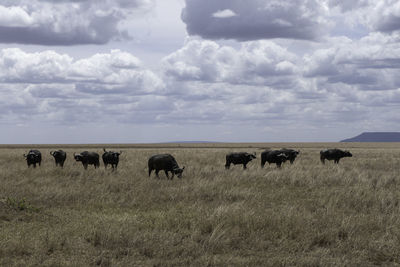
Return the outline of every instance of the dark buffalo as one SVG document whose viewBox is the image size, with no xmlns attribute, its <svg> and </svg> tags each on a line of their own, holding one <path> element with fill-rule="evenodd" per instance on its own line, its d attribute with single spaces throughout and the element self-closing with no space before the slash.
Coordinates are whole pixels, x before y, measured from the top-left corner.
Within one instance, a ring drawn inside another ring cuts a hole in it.
<svg viewBox="0 0 400 267">
<path fill-rule="evenodd" d="M 301 151 L 298 151 L 291 149 L 282 148 L 281 150 L 278 150 L 283 153 L 287 156 L 287 160 L 289 160 L 292 165 L 293 163 L 300 152 Z"/>
<path fill-rule="evenodd" d="M 278 168 L 280 168 L 282 163 L 286 162 L 287 159 L 288 161 L 288 156 L 283 152 L 280 150 L 266 150 L 261 153 L 261 167 L 263 168 L 266 162 L 270 163 L 268 164 L 274 163 L 276 164 Z"/>
<path fill-rule="evenodd" d="M 231 153 L 226 155 L 226 161 L 225 168 L 228 169 L 229 169 L 231 164 L 237 165 L 238 164 L 243 164 L 243 169 L 246 169 L 246 165 L 252 160 L 256 158 L 256 153 L 252 154 L 245 152 L 238 152 L 236 153 Z"/>
<path fill-rule="evenodd" d="M 159 155 L 154 155 L 149 158 L 148 162 L 149 174 L 149 178 L 153 169 L 155 171 L 157 178 L 159 178 L 158 173 L 160 170 L 164 170 L 165 173 L 168 179 L 169 179 L 168 171 L 172 173 L 172 177 L 170 179 L 172 180 L 175 174 L 176 174 L 178 178 L 181 178 L 182 176 L 183 171 L 185 167 L 181 168 L 178 165 L 175 159 L 172 155 L 168 154 L 157 154 Z"/>
<path fill-rule="evenodd" d="M 74 153 L 74 158 L 77 162 L 80 161 L 81 161 L 84 167 L 84 169 L 87 169 L 88 165 L 94 165 L 95 169 L 96 168 L 100 166 L 99 158 L 99 154 L 95 152 L 91 152 L 85 151 L 83 153 L 77 154 Z"/>
<path fill-rule="evenodd" d="M 122 152 L 121 150 L 120 152 L 106 151 L 103 147 L 104 153 L 102 156 L 103 162 L 106 169 L 109 163 L 110 164 L 111 164 L 113 170 L 117 169 L 117 168 L 119 161 L 119 157 Z"/>
<path fill-rule="evenodd" d="M 24 154 L 24 156 L 26 159 L 28 167 L 30 167 L 30 165 L 33 165 L 34 168 L 36 168 L 36 164 L 38 163 L 40 167 L 41 166 L 41 162 L 42 158 L 41 153 L 39 150 L 31 150 L 27 153 L 29 154 Z"/>
<path fill-rule="evenodd" d="M 58 150 L 56 151 L 50 151 L 50 155 L 52 155 L 54 157 L 56 166 L 60 165 L 62 168 L 66 159 L 66 155 L 68 154 L 62 150 Z"/>
<path fill-rule="evenodd" d="M 348 151 L 343 151 L 339 149 L 328 149 L 320 151 L 320 159 L 323 164 L 325 164 L 325 159 L 328 160 L 334 160 L 334 163 L 338 164 L 341 158 L 346 157 L 352 157 L 352 154 Z"/>
</svg>

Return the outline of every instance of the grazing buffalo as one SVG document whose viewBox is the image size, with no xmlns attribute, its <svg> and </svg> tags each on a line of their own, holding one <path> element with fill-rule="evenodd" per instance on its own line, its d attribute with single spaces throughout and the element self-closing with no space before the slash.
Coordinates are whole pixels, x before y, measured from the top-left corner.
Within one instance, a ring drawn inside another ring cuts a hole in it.
<svg viewBox="0 0 400 267">
<path fill-rule="evenodd" d="M 94 165 L 95 169 L 96 168 L 100 166 L 99 158 L 99 154 L 95 152 L 91 152 L 85 151 L 83 153 L 77 154 L 74 153 L 74 158 L 77 162 L 81 160 L 83 167 L 84 165 L 84 169 L 87 169 L 88 165 Z"/>
<path fill-rule="evenodd" d="M 50 151 L 50 155 L 52 155 L 54 157 L 56 166 L 60 165 L 62 168 L 66 159 L 66 152 L 65 152 L 62 150 L 58 150 L 56 151 Z"/>
<path fill-rule="evenodd" d="M 39 150 L 31 150 L 27 153 L 29 154 L 24 154 L 24 156 L 26 159 L 28 167 L 30 167 L 30 165 L 33 165 L 34 168 L 36 168 L 36 164 L 38 163 L 40 167 L 42 158 L 41 153 Z"/>
<path fill-rule="evenodd" d="M 346 157 L 352 157 L 352 154 L 348 151 L 343 151 L 339 149 L 328 149 L 320 151 L 320 159 L 323 164 L 325 164 L 325 159 L 330 160 L 334 160 L 334 163 L 338 164 L 341 158 Z"/>
<path fill-rule="evenodd" d="M 122 152 L 121 150 L 120 152 L 106 151 L 103 147 L 104 153 L 102 156 L 103 162 L 106 169 L 109 163 L 112 167 L 112 170 L 116 170 L 119 162 L 119 157 Z"/>
<path fill-rule="evenodd" d="M 280 168 L 282 163 L 284 163 L 289 158 L 285 153 L 280 150 L 266 150 L 261 153 L 261 167 L 263 168 L 266 162 L 270 163 L 268 164 L 274 163 L 276 164 L 278 168 Z"/>
<path fill-rule="evenodd" d="M 165 173 L 168 179 L 172 180 L 175 174 L 176 174 L 178 178 L 181 178 L 182 176 L 183 171 L 185 167 L 181 168 L 178 165 L 175 159 L 172 155 L 168 154 L 157 154 L 159 155 L 154 155 L 150 157 L 148 161 L 149 177 L 150 177 L 152 170 L 156 170 L 155 171 L 157 178 L 159 178 L 158 173 L 160 170 L 164 170 Z M 168 171 L 172 172 L 172 176 L 173 177 L 169 178 Z"/>
<path fill-rule="evenodd" d="M 279 151 L 283 153 L 287 156 L 287 160 L 289 160 L 292 165 L 293 163 L 300 152 L 298 149 L 298 151 L 291 149 L 290 149 L 283 148 Z"/>
<path fill-rule="evenodd" d="M 256 158 L 256 153 L 252 154 L 245 152 L 238 152 L 236 153 L 231 153 L 226 155 L 226 161 L 225 168 L 228 169 L 229 169 L 231 164 L 237 165 L 238 164 L 243 164 L 243 169 L 247 169 L 246 168 L 247 163 Z"/>
</svg>

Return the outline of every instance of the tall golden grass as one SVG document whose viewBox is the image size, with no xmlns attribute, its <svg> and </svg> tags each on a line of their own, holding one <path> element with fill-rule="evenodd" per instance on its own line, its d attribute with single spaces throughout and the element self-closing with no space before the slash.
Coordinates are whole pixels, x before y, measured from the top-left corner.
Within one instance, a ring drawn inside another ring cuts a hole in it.
<svg viewBox="0 0 400 267">
<path fill-rule="evenodd" d="M 400 144 L 355 144 L 313 143 L 273 144 L 220 144 L 112 145 L 117 150 L 123 150 L 117 172 L 90 167 L 85 171 L 80 163 L 73 161 L 72 153 L 86 150 L 102 152 L 102 146 L 65 146 L 57 145 L 35 146 L 41 150 L 44 159 L 40 168 L 28 168 L 22 155 L 34 146 L 4 146 L 0 148 L 0 265 L 5 266 L 174 266 L 345 266 L 400 265 Z M 156 153 L 172 153 L 181 167 L 186 166 L 182 179 L 167 180 L 161 171 L 159 180 L 153 174 L 149 179 L 147 171 L 147 158 Z M 260 151 L 266 148 L 300 148 L 301 153 L 293 165 L 285 163 L 280 170 L 273 165 L 260 168 Z M 224 168 L 226 154 L 235 151 L 257 152 L 257 159 L 248 164 L 248 170 L 243 170 L 241 166 L 232 166 L 229 171 Z M 329 147 L 347 148 L 353 153 L 353 158 L 345 158 L 336 166 L 332 161 L 323 166 L 319 160 L 319 150 Z M 68 153 L 64 169 L 56 168 L 49 151 L 61 147 Z"/>
</svg>

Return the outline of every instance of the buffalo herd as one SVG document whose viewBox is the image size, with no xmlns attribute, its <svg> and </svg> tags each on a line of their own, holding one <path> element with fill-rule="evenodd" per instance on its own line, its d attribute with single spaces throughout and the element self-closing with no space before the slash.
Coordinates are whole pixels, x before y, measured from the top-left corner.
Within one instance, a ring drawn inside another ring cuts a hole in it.
<svg viewBox="0 0 400 267">
<path fill-rule="evenodd" d="M 177 162 L 173 156 L 169 154 L 158 154 L 151 156 L 148 160 L 148 173 L 150 177 L 152 171 L 154 170 L 157 178 L 160 170 L 163 170 L 168 179 L 172 179 L 176 174 L 178 178 L 181 178 L 184 168 L 180 168 Z M 301 151 L 283 148 L 279 150 L 266 150 L 261 153 L 261 167 L 263 168 L 266 162 L 270 164 L 275 164 L 279 169 L 282 164 L 288 161 L 292 164 Z M 243 169 L 246 169 L 249 162 L 256 158 L 256 153 L 238 152 L 226 154 L 226 159 L 225 168 L 229 169 L 231 164 L 236 165 L 243 165 Z M 99 154 L 95 152 L 84 151 L 78 154 L 74 153 L 74 158 L 76 162 L 81 162 L 84 168 L 87 169 L 88 165 L 92 165 L 96 168 L 100 167 L 100 159 Z M 352 157 L 352 155 L 349 151 L 345 151 L 338 149 L 328 149 L 320 151 L 320 160 L 324 165 L 326 160 L 333 160 L 337 165 L 342 157 Z M 109 165 L 111 165 L 113 171 L 116 170 L 119 162 L 119 157 L 123 152 L 106 151 L 103 147 L 104 154 L 103 152 L 102 158 L 105 168 Z M 32 164 L 35 169 L 36 164 L 41 165 L 42 157 L 40 150 L 30 150 L 28 154 L 24 154 L 28 166 L 29 168 Z M 62 150 L 50 151 L 50 154 L 54 157 L 56 166 L 63 167 L 67 156 L 66 152 Z M 172 176 L 170 178 L 168 172 L 171 172 Z"/>
</svg>

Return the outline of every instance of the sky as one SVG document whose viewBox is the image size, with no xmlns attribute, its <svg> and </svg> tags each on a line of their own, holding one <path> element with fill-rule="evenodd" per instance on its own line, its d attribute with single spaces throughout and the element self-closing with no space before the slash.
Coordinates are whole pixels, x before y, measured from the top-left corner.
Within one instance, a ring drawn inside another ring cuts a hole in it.
<svg viewBox="0 0 400 267">
<path fill-rule="evenodd" d="M 357 0 L 349 1 L 327 0 L 98 0 L 2 0 L 0 6 L 0 143 L 7 144 L 66 143 L 142 143 L 186 141 L 251 142 L 334 142 L 368 131 L 400 131 L 400 2 L 395 0 Z"/>
</svg>

